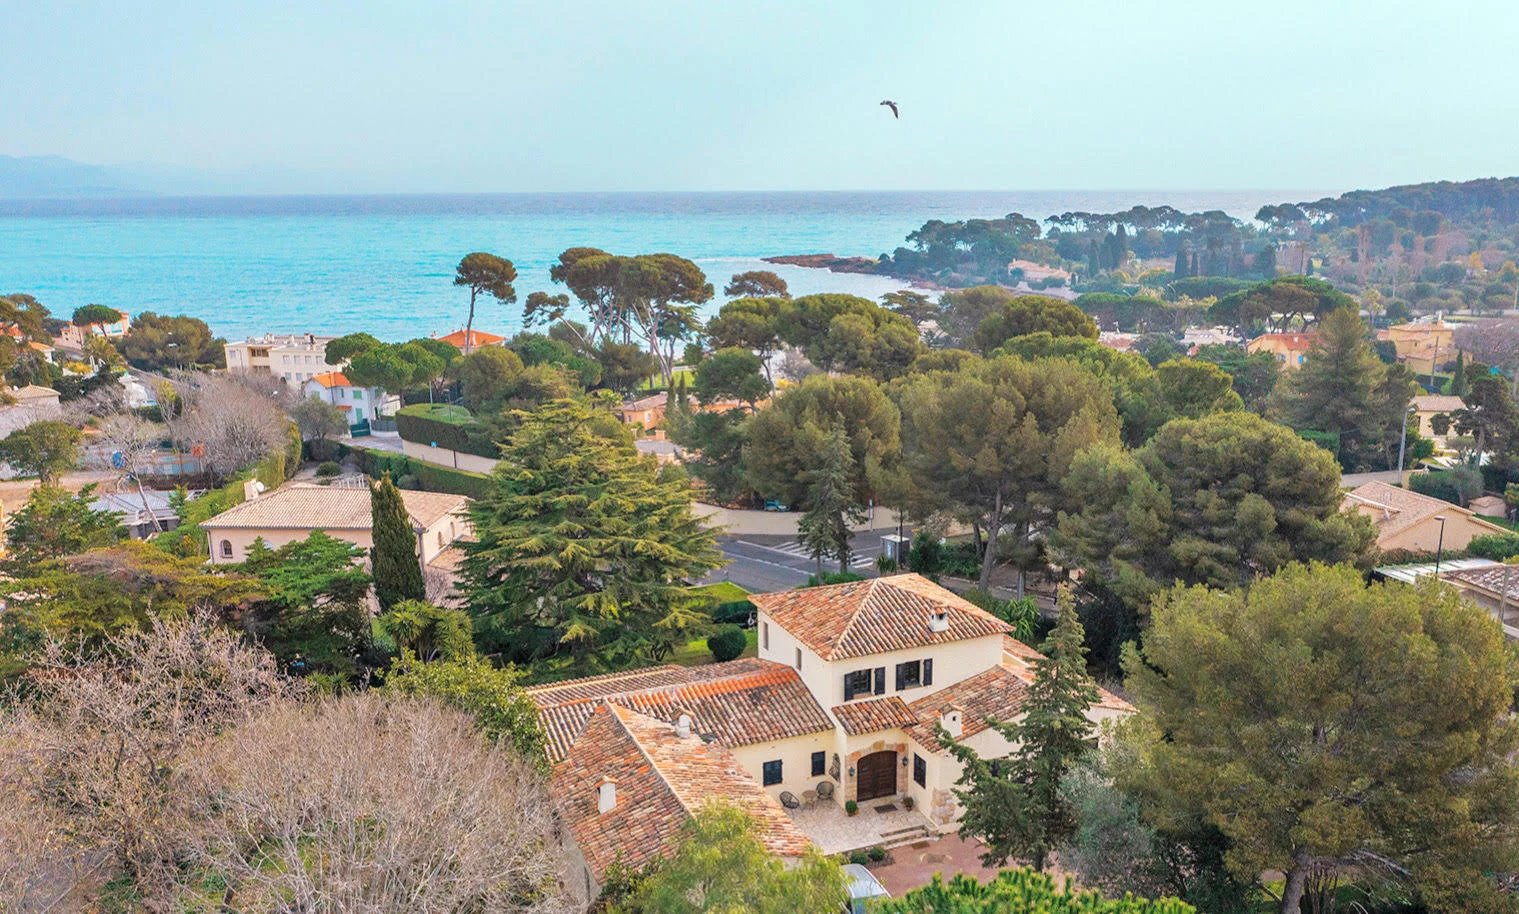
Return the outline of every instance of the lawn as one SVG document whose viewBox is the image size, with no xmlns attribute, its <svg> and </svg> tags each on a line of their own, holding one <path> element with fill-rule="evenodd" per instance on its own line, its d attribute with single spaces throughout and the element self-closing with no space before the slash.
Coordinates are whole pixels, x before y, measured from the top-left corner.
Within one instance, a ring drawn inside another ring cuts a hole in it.
<svg viewBox="0 0 1519 914">
<path fill-rule="evenodd" d="M 698 666 L 713 662 L 712 656 L 706 645 L 706 638 L 702 637 L 691 641 L 675 650 L 668 662 L 684 666 Z M 746 646 L 740 657 L 757 657 L 757 629 L 747 629 L 745 633 L 746 639 Z"/>
<path fill-rule="evenodd" d="M 455 404 L 440 404 L 415 404 L 401 408 L 397 413 L 427 418 L 455 425 L 467 425 L 475 422 L 468 408 Z"/>
<path fill-rule="evenodd" d="M 722 581 L 710 584 L 693 587 L 689 589 L 690 594 L 712 598 L 711 603 L 733 602 L 746 599 L 750 594 L 744 588 L 730 581 Z"/>
</svg>

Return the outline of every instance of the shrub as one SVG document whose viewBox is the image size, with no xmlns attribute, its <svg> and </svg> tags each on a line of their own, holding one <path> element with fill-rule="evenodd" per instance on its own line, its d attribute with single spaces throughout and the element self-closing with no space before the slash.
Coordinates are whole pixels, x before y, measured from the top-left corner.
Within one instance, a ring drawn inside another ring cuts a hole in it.
<svg viewBox="0 0 1519 914">
<path fill-rule="evenodd" d="M 867 849 L 866 855 L 870 862 L 879 863 L 885 860 L 887 856 L 887 850 L 882 846 L 876 845 Z"/>
<path fill-rule="evenodd" d="M 749 625 L 755 614 L 755 606 L 750 600 L 727 601 L 713 605 L 710 611 L 713 621 L 720 624 L 733 624 L 743 626 Z"/>
<path fill-rule="evenodd" d="M 1472 556 L 1502 561 L 1519 554 L 1519 533 L 1506 533 L 1504 534 L 1490 534 L 1473 537 L 1468 543 L 1467 552 Z"/>
<path fill-rule="evenodd" d="M 943 548 L 939 537 L 920 531 L 915 534 L 909 551 L 908 564 L 912 570 L 923 576 L 933 578 L 941 572 L 943 565 Z"/>
<path fill-rule="evenodd" d="M 943 550 L 942 573 L 954 577 L 977 579 L 980 573 L 980 557 L 973 542 L 958 542 L 950 544 Z"/>
<path fill-rule="evenodd" d="M 889 574 L 896 571 L 898 564 L 896 560 L 885 554 L 877 555 L 875 563 L 877 569 L 880 574 Z"/>
<path fill-rule="evenodd" d="M 978 587 L 968 591 L 963 595 L 968 601 L 990 613 L 1013 627 L 1013 636 L 1019 640 L 1029 644 L 1033 636 L 1035 625 L 1040 615 L 1037 605 L 1032 597 L 1026 597 L 1019 599 L 1000 599 L 989 592 Z"/>
<path fill-rule="evenodd" d="M 322 478 L 328 478 L 337 476 L 341 474 L 341 466 L 334 461 L 328 460 L 320 463 L 315 472 L 316 476 Z"/>
<path fill-rule="evenodd" d="M 348 451 L 357 457 L 361 471 L 374 478 L 389 472 L 399 488 L 418 488 L 429 491 L 463 495 L 474 498 L 482 497 L 489 490 L 490 476 L 414 460 L 402 454 L 352 446 Z M 404 479 L 409 479 L 411 486 L 401 484 Z"/>
<path fill-rule="evenodd" d="M 1409 479 L 1409 487 L 1413 491 L 1463 506 L 1472 498 L 1480 495 L 1483 490 L 1483 481 L 1481 473 L 1472 467 L 1458 466 L 1447 470 L 1413 474 Z"/>
<path fill-rule="evenodd" d="M 929 885 L 910 891 L 900 898 L 887 901 L 875 909 L 883 914 L 916 914 L 923 911 L 956 912 L 960 914 L 991 914 L 995 912 L 1046 912 L 1050 914 L 1196 914 L 1193 906 L 1172 898 L 1152 901 L 1127 895 L 1119 899 L 1107 899 L 1095 891 L 1078 891 L 1070 881 L 1062 889 L 1050 875 L 1027 869 L 1006 869 L 984 884 L 967 873 L 957 874 L 947 882 L 937 873 Z"/>
<path fill-rule="evenodd" d="M 865 865 L 868 861 L 868 856 L 866 852 L 862 850 L 855 850 L 849 853 L 848 858 L 849 863 L 856 865 Z"/>
<path fill-rule="evenodd" d="M 474 420 L 465 408 L 454 405 L 441 405 L 417 404 L 404 407 L 396 413 L 397 432 L 403 440 L 419 444 L 430 445 L 487 458 L 496 458 L 500 456 L 499 448 L 484 425 Z"/>
<path fill-rule="evenodd" d="M 845 811 L 848 816 L 855 816 L 858 812 L 859 806 L 856 800 L 849 800 L 845 802 L 844 807 Z"/>
<path fill-rule="evenodd" d="M 743 629 L 737 625 L 729 624 L 722 626 L 713 634 L 707 638 L 706 644 L 715 661 L 724 662 L 736 659 L 742 654 L 747 645 L 747 639 Z"/>
<path fill-rule="evenodd" d="M 852 572 L 828 572 L 823 575 L 821 580 L 815 575 L 809 575 L 807 582 L 803 587 L 811 587 L 831 585 L 865 580 L 865 576 Z"/>
</svg>

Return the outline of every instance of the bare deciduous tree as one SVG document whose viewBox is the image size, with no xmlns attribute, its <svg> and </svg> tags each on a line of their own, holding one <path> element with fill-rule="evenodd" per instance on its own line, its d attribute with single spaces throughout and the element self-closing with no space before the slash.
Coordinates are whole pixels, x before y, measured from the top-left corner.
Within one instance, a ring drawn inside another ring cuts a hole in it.
<svg viewBox="0 0 1519 914">
<path fill-rule="evenodd" d="M 1519 320 L 1500 319 L 1479 321 L 1459 327 L 1454 334 L 1456 346 L 1468 354 L 1473 361 L 1509 369 L 1519 368 Z"/>
<path fill-rule="evenodd" d="M 177 761 L 186 750 L 288 698 L 294 686 L 277 674 L 271 654 L 245 644 L 204 612 L 183 621 L 156 621 L 150 630 L 114 635 L 98 653 L 55 641 L 44 645 L 29 674 L 33 694 L 0 717 L 0 768 L 10 780 L 0 800 L 10 817 L 34 807 L 66 820 L 66 827 L 50 830 L 55 840 L 66 834 L 103 866 L 111 864 L 149 886 L 167 879 L 191 821 L 184 814 L 187 801 Z M 34 872 L 28 878 L 45 882 L 47 874 Z"/>
<path fill-rule="evenodd" d="M 210 745 L 194 765 L 206 782 L 198 815 L 209 823 L 193 862 L 227 878 L 223 909 L 384 914 L 396 911 L 560 912 L 570 910 L 560 888 L 562 850 L 555 836 L 553 814 L 541 778 L 527 761 L 486 743 L 465 715 L 429 702 L 367 693 L 305 705 L 288 704 L 259 716 Z"/>
<path fill-rule="evenodd" d="M 174 384 L 180 400 L 180 417 L 170 427 L 179 447 L 193 452 L 197 446 L 203 448 L 205 465 L 215 476 L 226 478 L 283 447 L 289 423 L 280 401 L 235 377 L 206 373 L 180 376 Z"/>
<path fill-rule="evenodd" d="M 92 461 L 104 468 L 118 473 L 118 488 L 129 479 L 134 484 L 143 508 L 156 531 L 162 532 L 163 527 L 148 500 L 142 480 L 143 475 L 154 473 L 153 459 L 165 434 L 164 428 L 145 419 L 135 412 L 123 409 L 105 417 L 99 426 L 96 442 L 103 449 L 96 451 Z"/>
</svg>

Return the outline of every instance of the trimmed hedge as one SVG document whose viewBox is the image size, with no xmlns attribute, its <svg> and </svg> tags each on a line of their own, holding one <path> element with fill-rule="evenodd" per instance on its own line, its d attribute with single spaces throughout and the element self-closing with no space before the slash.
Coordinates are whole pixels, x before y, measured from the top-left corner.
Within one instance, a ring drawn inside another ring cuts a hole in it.
<svg viewBox="0 0 1519 914">
<path fill-rule="evenodd" d="M 362 471 L 374 478 L 388 472 L 395 481 L 409 476 L 415 479 L 421 490 L 463 495 L 473 498 L 481 498 L 489 489 L 491 480 L 489 476 L 415 460 L 402 454 L 359 447 L 348 447 L 349 451 L 355 455 Z"/>
<path fill-rule="evenodd" d="M 1519 554 L 1519 533 L 1509 533 L 1507 534 L 1491 534 L 1475 536 L 1468 542 L 1467 553 L 1473 556 L 1502 561 Z"/>
<path fill-rule="evenodd" d="M 398 434 L 403 440 L 419 444 L 434 445 L 463 453 L 489 458 L 500 458 L 500 448 L 483 425 L 471 418 L 467 410 L 458 406 L 417 404 L 404 407 L 397 412 L 395 417 Z"/>
<path fill-rule="evenodd" d="M 726 662 L 735 659 L 741 655 L 747 646 L 747 639 L 743 629 L 736 625 L 722 625 L 716 632 L 707 638 L 706 643 L 708 648 L 716 662 Z"/>
</svg>

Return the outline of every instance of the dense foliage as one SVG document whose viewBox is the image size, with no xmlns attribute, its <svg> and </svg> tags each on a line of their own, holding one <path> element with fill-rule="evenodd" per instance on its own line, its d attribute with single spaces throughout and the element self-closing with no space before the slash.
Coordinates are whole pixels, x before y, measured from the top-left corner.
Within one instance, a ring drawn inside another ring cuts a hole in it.
<svg viewBox="0 0 1519 914">
<path fill-rule="evenodd" d="M 909 891 L 901 898 L 887 901 L 872 910 L 882 914 L 1009 914 L 1026 912 L 1044 914 L 1194 914 L 1196 908 L 1174 899 L 1147 900 L 1128 896 L 1110 900 L 1093 891 L 1079 891 L 1068 885 L 1062 890 L 1049 875 L 1028 870 L 1003 870 L 984 884 L 967 874 L 957 873 L 947 882 L 937 873 L 929 885 Z"/>
</svg>

